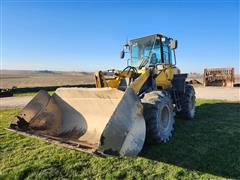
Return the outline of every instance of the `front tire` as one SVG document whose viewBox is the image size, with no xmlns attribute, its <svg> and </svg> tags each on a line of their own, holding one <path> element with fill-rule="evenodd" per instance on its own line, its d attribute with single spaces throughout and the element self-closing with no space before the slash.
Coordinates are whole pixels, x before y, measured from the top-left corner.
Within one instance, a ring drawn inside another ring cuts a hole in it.
<svg viewBox="0 0 240 180">
<path fill-rule="evenodd" d="M 162 90 L 164 91 L 154 91 L 145 94 L 143 100 L 142 98 L 142 102 L 144 107 L 144 116 L 146 124 L 146 141 L 150 143 L 159 143 L 163 142 L 166 143 L 172 135 L 174 121 L 174 117 L 172 100 L 170 94 L 166 91 Z"/>
<path fill-rule="evenodd" d="M 177 115 L 180 117 L 190 120 L 194 118 L 195 116 L 195 100 L 196 102 L 195 92 L 193 86 L 189 85 L 186 85 L 185 94 L 184 94 L 180 97 L 180 101 L 181 107 L 182 108 L 180 112 L 177 112 Z"/>
</svg>

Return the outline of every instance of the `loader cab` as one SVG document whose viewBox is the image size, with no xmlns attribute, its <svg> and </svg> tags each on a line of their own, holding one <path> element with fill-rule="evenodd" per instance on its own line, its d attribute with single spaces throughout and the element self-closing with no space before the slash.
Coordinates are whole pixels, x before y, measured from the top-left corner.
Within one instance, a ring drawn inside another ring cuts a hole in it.
<svg viewBox="0 0 240 180">
<path fill-rule="evenodd" d="M 173 56 L 174 47 L 173 46 L 172 39 L 162 35 L 158 34 L 155 35 L 147 36 L 146 37 L 130 40 L 128 44 L 129 45 L 130 57 L 130 65 L 137 68 L 149 67 L 154 66 L 157 64 L 175 64 L 175 56 Z M 175 43 L 175 47 L 176 49 L 176 45 Z"/>
</svg>

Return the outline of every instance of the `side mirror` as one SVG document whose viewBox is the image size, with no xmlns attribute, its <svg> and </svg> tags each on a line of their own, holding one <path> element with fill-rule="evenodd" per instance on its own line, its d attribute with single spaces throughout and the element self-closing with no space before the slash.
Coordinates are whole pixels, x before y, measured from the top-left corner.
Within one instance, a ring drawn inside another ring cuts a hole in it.
<svg viewBox="0 0 240 180">
<path fill-rule="evenodd" d="M 178 46 L 177 40 L 170 40 L 170 44 L 169 45 L 172 50 L 178 49 L 177 48 L 177 44 Z"/>
<path fill-rule="evenodd" d="M 123 59 L 124 59 L 125 55 L 125 53 L 123 49 L 120 53 L 120 58 Z"/>
</svg>

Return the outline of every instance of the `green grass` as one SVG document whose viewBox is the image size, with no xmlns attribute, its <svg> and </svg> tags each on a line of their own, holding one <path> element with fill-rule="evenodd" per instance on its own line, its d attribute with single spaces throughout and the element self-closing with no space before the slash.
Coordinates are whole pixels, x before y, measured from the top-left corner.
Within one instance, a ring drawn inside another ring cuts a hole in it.
<svg viewBox="0 0 240 180">
<path fill-rule="evenodd" d="M 24 93 L 15 93 L 14 96 L 34 96 L 38 93 L 36 92 L 28 92 Z M 51 96 L 55 91 L 48 91 L 48 92 Z"/>
<path fill-rule="evenodd" d="M 199 100 L 197 103 L 197 111 L 196 118 L 192 121 L 176 119 L 174 134 L 169 143 L 165 144 L 146 146 L 138 157 L 112 157 L 102 158 L 95 155 L 91 155 L 81 152 L 71 150 L 28 137 L 23 136 L 3 129 L 9 126 L 10 122 L 19 110 L 5 110 L 1 111 L 0 130 L 0 179 L 47 179 L 58 178 L 81 179 L 85 178 L 90 179 L 154 179 L 216 179 L 227 178 L 240 179 L 240 104 L 234 103 L 226 103 L 221 101 Z"/>
</svg>

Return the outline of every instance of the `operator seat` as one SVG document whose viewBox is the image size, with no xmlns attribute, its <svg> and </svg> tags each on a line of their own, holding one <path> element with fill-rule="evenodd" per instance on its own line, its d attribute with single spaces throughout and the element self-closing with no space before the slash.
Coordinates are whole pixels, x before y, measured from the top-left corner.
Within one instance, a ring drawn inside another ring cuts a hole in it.
<svg viewBox="0 0 240 180">
<path fill-rule="evenodd" d="M 153 53 L 151 57 L 149 66 L 150 66 L 154 65 L 158 63 L 158 59 L 156 53 Z"/>
</svg>

